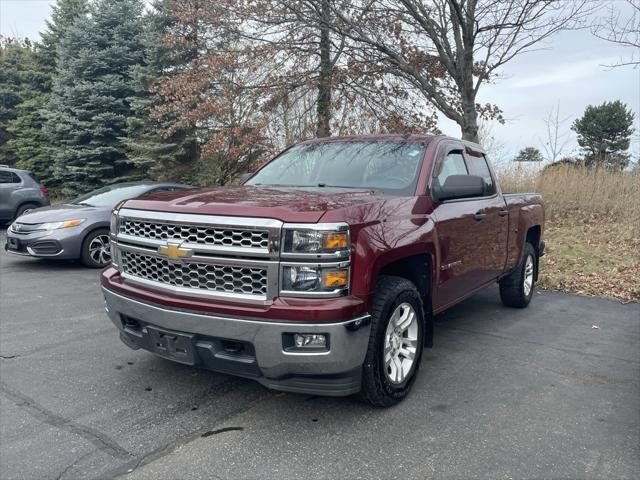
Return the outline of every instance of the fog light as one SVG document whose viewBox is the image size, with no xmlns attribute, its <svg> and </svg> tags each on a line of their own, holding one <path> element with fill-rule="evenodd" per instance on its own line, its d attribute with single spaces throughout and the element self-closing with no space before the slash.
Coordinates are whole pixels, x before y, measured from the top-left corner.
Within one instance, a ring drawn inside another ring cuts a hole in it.
<svg viewBox="0 0 640 480">
<path fill-rule="evenodd" d="M 326 340 L 326 336 L 322 334 L 300 334 L 296 333 L 294 336 L 294 341 L 295 347 L 300 348 L 308 347 L 309 348 L 325 348 L 327 344 Z"/>
</svg>

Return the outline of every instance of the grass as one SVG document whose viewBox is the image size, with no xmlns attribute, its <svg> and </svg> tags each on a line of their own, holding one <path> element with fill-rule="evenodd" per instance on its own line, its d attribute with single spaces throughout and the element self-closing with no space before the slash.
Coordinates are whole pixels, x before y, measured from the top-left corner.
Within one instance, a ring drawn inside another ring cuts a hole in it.
<svg viewBox="0 0 640 480">
<path fill-rule="evenodd" d="M 604 170 L 589 170 L 581 168 L 563 167 L 536 172 L 520 167 L 501 170 L 498 174 L 504 191 L 537 191 L 543 194 L 546 211 L 545 238 L 547 249 L 541 263 L 539 284 L 541 288 L 566 292 L 615 298 L 625 301 L 640 301 L 640 176 L 624 172 L 611 172 Z"/>
</svg>

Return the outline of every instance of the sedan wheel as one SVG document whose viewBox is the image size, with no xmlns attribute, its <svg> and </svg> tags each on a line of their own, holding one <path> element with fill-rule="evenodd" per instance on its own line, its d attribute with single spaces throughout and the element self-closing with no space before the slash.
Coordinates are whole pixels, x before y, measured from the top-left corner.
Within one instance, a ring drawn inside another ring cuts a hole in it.
<svg viewBox="0 0 640 480">
<path fill-rule="evenodd" d="M 111 255 L 109 231 L 105 229 L 101 229 L 92 232 L 85 238 L 82 247 L 81 260 L 84 265 L 93 268 L 102 268 L 108 265 L 111 261 Z"/>
<path fill-rule="evenodd" d="M 90 242 L 89 247 L 89 254 L 93 260 L 97 263 L 103 264 L 105 265 L 111 261 L 110 244 L 109 235 L 101 235 L 96 237 Z"/>
</svg>

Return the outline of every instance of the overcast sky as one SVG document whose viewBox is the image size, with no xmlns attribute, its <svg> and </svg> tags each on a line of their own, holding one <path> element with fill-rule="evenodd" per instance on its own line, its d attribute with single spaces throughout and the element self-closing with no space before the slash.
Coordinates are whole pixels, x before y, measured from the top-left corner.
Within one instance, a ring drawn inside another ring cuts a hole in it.
<svg viewBox="0 0 640 480">
<path fill-rule="evenodd" d="M 637 136 L 640 131 L 640 68 L 622 67 L 612 69 L 605 66 L 629 56 L 629 51 L 593 37 L 588 30 L 564 32 L 550 40 L 544 49 L 524 54 L 505 66 L 496 82 L 481 89 L 479 101 L 493 103 L 501 107 L 507 120 L 504 125 L 494 124 L 490 127 L 493 135 L 504 145 L 503 153 L 506 158 L 511 158 L 521 147 L 534 146 L 541 148 L 545 138 L 545 124 L 543 120 L 551 109 L 559 103 L 561 118 L 567 118 L 565 129 L 570 140 L 566 154 L 576 150 L 575 134 L 569 131 L 570 122 L 581 115 L 587 105 L 619 99 L 627 104 L 636 114 L 636 133 L 631 153 L 636 161 L 640 156 L 640 143 Z M 18 36 L 36 39 L 44 26 L 54 0 L 0 0 L 0 34 L 7 36 Z M 455 136 L 461 135 L 457 125 L 440 115 L 440 127 L 445 133 Z"/>
</svg>

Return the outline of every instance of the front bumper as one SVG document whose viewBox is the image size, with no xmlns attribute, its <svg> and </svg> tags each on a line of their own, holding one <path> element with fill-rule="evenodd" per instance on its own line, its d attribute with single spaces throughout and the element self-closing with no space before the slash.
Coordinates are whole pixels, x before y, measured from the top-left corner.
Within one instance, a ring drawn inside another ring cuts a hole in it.
<svg viewBox="0 0 640 480">
<path fill-rule="evenodd" d="M 79 258 L 82 240 L 82 236 L 77 228 L 64 229 L 47 231 L 40 231 L 23 234 L 14 233 L 9 227 L 6 237 L 5 250 L 9 253 L 20 255 L 47 258 L 73 259 Z"/>
<path fill-rule="evenodd" d="M 255 379 L 269 388 L 290 392 L 337 396 L 350 395 L 360 390 L 361 369 L 368 347 L 370 328 L 370 315 L 365 315 L 339 323 L 314 323 L 270 321 L 213 315 L 170 309 L 128 298 L 103 287 L 107 313 L 120 332 L 121 340 L 131 348 L 143 348 L 165 357 L 153 344 L 157 329 L 178 334 L 194 345 L 193 351 L 181 362 L 222 372 Z M 329 345 L 326 351 L 285 351 L 284 336 L 294 333 L 312 333 L 328 335 Z M 170 359 L 180 361 L 173 354 Z"/>
</svg>

